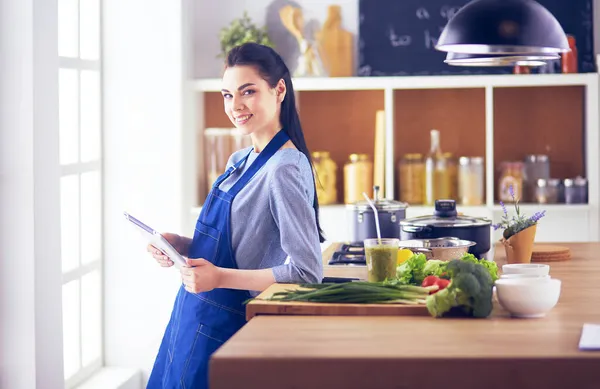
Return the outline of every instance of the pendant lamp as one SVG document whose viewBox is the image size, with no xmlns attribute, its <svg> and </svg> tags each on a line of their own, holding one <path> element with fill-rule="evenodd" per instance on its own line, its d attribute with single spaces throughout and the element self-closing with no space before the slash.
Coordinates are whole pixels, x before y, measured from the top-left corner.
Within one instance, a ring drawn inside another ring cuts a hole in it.
<svg viewBox="0 0 600 389">
<path fill-rule="evenodd" d="M 545 65 L 547 60 L 555 60 L 560 58 L 560 56 L 552 53 L 546 54 L 509 55 L 487 54 L 475 54 L 453 53 L 448 53 L 445 61 L 448 65 L 457 66 L 498 67 L 506 66 L 511 67 L 516 65 L 536 67 Z"/>
<path fill-rule="evenodd" d="M 477 54 L 503 54 L 556 53 L 566 52 L 570 50 L 565 32 L 554 16 L 545 8 L 534 0 L 474 0 L 461 8 L 447 24 L 441 34 L 436 46 L 437 50 L 449 52 Z"/>
</svg>

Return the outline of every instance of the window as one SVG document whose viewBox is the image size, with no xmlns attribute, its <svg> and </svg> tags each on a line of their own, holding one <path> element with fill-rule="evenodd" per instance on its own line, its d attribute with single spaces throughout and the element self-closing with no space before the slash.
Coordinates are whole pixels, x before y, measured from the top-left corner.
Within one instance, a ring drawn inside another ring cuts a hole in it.
<svg viewBox="0 0 600 389">
<path fill-rule="evenodd" d="M 58 74 L 59 84 L 59 139 L 61 174 L 60 182 L 61 204 L 61 232 L 63 327 L 63 337 L 64 375 L 67 388 L 72 388 L 87 378 L 103 365 L 102 342 L 103 323 L 102 306 L 102 158 L 101 85 L 101 0 L 58 0 L 59 42 L 58 46 L 59 64 Z"/>
</svg>

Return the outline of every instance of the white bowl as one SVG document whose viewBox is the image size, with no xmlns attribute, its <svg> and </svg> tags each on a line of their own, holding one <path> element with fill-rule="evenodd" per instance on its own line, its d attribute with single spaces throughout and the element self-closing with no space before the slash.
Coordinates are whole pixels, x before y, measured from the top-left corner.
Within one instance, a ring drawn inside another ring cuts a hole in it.
<svg viewBox="0 0 600 389">
<path fill-rule="evenodd" d="M 502 266 L 502 270 L 503 274 L 519 274 L 538 275 L 543 276 L 549 274 L 550 266 L 546 264 L 533 264 L 528 263 L 524 264 L 506 264 Z"/>
<path fill-rule="evenodd" d="M 546 275 L 524 274 L 512 274 L 508 273 L 510 274 L 504 274 L 500 275 L 500 279 L 527 279 L 535 281 L 536 280 L 546 280 L 550 279 L 550 275 Z"/>
<path fill-rule="evenodd" d="M 531 318 L 544 317 L 557 303 L 560 295 L 561 287 L 561 281 L 557 279 L 541 279 L 522 278 L 518 279 L 498 279 L 495 283 L 497 299 L 501 306 L 508 311 L 511 315 L 516 317 Z"/>
</svg>

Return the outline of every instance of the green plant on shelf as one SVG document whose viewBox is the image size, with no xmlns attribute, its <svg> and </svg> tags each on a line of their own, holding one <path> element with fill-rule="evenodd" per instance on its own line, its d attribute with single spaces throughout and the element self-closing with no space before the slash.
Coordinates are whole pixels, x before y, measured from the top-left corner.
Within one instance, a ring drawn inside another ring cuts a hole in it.
<svg viewBox="0 0 600 389">
<path fill-rule="evenodd" d="M 497 224 L 493 225 L 494 230 L 504 228 L 503 235 L 504 239 L 507 239 L 521 231 L 538 223 L 539 220 L 544 216 L 546 211 L 544 210 L 536 212 L 530 217 L 526 217 L 524 213 L 522 213 L 519 207 L 519 199 L 516 198 L 514 192 L 512 185 L 511 184 L 509 191 L 514 203 L 516 214 L 509 218 L 507 209 L 504 203 L 500 201 L 503 212 L 502 220 Z"/>
<path fill-rule="evenodd" d="M 265 45 L 273 48 L 274 44 L 268 36 L 266 26 L 260 28 L 256 26 L 248 15 L 246 10 L 242 17 L 232 21 L 229 26 L 222 28 L 219 35 L 220 45 L 221 51 L 217 58 L 225 58 L 227 54 L 233 47 L 249 42 L 253 42 Z"/>
</svg>

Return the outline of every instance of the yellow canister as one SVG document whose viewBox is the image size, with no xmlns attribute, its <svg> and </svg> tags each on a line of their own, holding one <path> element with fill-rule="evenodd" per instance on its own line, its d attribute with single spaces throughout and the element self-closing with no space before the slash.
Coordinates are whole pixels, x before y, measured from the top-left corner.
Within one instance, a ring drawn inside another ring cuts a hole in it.
<svg viewBox="0 0 600 389">
<path fill-rule="evenodd" d="M 310 154 L 313 159 L 313 163 L 316 173 L 315 179 L 316 189 L 319 204 L 325 205 L 328 204 L 333 204 L 337 202 L 337 189 L 336 184 L 337 164 L 331 159 L 329 151 L 316 151 Z"/>
<path fill-rule="evenodd" d="M 373 164 L 369 159 L 368 154 L 352 154 L 349 156 L 349 160 L 344 166 L 344 200 L 345 204 L 351 204 L 364 199 L 362 193 L 364 192 L 371 196 L 373 189 Z"/>
</svg>

